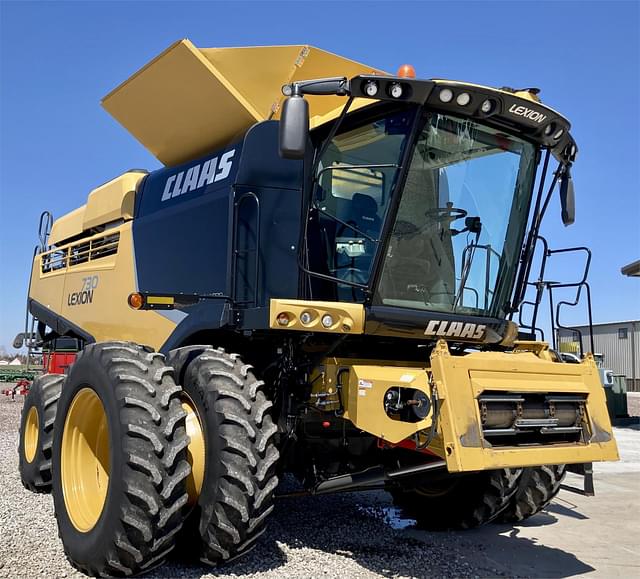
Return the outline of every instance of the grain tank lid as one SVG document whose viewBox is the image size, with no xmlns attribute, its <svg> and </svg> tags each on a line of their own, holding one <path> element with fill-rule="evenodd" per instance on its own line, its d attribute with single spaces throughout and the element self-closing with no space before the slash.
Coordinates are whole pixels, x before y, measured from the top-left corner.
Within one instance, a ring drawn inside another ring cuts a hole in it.
<svg viewBox="0 0 640 579">
<path fill-rule="evenodd" d="M 175 43 L 102 99 L 103 107 L 165 165 L 175 165 L 203 155 L 238 138 L 254 123 L 272 118 L 279 118 L 282 85 L 298 80 L 334 76 L 352 77 L 361 74 L 386 74 L 385 72 L 319 49 L 304 45 L 230 48 L 196 48 L 189 40 L 185 39 Z M 311 117 L 320 118 L 344 103 L 344 97 L 309 96 Z"/>
<path fill-rule="evenodd" d="M 74 210 L 62 216 L 54 221 L 48 240 L 48 245 L 61 245 L 67 240 L 71 239 L 83 233 L 83 223 L 86 206 L 82 205 Z"/>
<path fill-rule="evenodd" d="M 139 183 L 148 172 L 140 170 L 131 170 L 94 189 L 90 193 L 86 204 L 62 216 L 54 221 L 48 240 L 49 245 L 62 245 L 70 240 L 83 235 L 88 235 L 91 229 L 108 224 L 131 220 L 133 216 L 135 192 Z"/>
</svg>

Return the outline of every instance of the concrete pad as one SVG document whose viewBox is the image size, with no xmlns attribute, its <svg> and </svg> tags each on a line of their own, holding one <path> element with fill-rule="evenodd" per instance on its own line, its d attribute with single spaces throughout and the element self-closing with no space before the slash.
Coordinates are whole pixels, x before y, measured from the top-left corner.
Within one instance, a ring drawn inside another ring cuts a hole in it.
<svg viewBox="0 0 640 579">
<path fill-rule="evenodd" d="M 474 540 L 483 545 L 482 554 L 486 560 L 485 565 L 504 575 L 531 577 L 569 577 L 582 576 L 605 577 L 640 577 L 640 549 L 638 542 L 640 535 L 640 426 L 614 429 L 622 460 L 616 463 L 595 463 L 594 470 L 596 497 L 587 497 L 562 490 L 546 511 L 532 517 L 519 525 L 490 525 L 465 533 L 465 539 Z M 565 480 L 566 484 L 580 486 L 582 478 L 569 473 Z"/>
</svg>

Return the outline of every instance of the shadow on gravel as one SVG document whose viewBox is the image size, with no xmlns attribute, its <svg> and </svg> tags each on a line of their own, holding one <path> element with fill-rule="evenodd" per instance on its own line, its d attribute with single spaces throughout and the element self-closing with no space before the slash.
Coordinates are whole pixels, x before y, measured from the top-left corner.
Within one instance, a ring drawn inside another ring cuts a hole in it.
<svg viewBox="0 0 640 579">
<path fill-rule="evenodd" d="M 340 558 L 349 559 L 367 571 L 383 576 L 436 577 L 508 576 L 513 577 L 569 577 L 594 570 L 570 553 L 541 545 L 530 539 L 519 537 L 519 529 L 510 525 L 492 524 L 472 531 L 436 533 L 418 530 L 411 520 L 403 520 L 400 512 L 392 507 L 390 498 L 384 491 L 319 497 L 282 498 L 278 500 L 267 531 L 254 551 L 236 562 L 220 568 L 211 568 L 175 560 L 153 573 L 154 577 L 192 577 L 229 575 L 239 577 L 269 571 L 275 576 L 281 572 L 291 576 L 317 576 L 319 562 L 329 568 L 331 576 L 340 569 Z M 524 523 L 529 527 L 552 525 L 558 521 L 552 514 L 542 513 Z"/>
</svg>

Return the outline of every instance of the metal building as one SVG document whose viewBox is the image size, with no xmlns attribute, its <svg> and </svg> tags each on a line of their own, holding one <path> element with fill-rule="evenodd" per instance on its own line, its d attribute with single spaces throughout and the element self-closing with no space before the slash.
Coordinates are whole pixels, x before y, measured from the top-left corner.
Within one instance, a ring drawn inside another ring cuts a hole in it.
<svg viewBox="0 0 640 579">
<path fill-rule="evenodd" d="M 611 370 L 616 374 L 623 374 L 627 378 L 628 391 L 640 391 L 640 320 L 622 321 L 593 324 L 595 353 L 604 355 L 603 366 Z M 561 328 L 558 332 L 558 342 L 560 351 L 571 352 L 578 352 L 579 332 L 583 335 L 583 344 L 588 345 L 589 326 L 583 326 L 576 326 L 567 330 Z"/>
</svg>

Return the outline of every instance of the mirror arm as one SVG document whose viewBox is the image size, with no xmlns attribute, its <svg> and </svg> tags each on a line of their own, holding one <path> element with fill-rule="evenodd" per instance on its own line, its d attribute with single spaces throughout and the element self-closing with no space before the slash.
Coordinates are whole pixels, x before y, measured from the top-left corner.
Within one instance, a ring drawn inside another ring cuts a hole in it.
<svg viewBox="0 0 640 579">
<path fill-rule="evenodd" d="M 341 96 L 350 95 L 347 104 L 334 127 L 340 124 L 345 115 L 347 110 L 353 99 L 350 92 L 349 81 L 346 77 L 325 78 L 299 81 L 288 84 L 282 86 L 282 93 L 286 97 L 282 106 L 279 131 L 279 153 L 282 158 L 289 159 L 304 159 L 306 143 L 309 133 L 309 106 L 304 98 L 304 94 L 315 95 L 332 95 Z"/>
<path fill-rule="evenodd" d="M 302 96 L 306 94 L 311 95 L 332 95 L 341 96 L 350 95 L 350 88 L 348 79 L 345 77 L 332 77 L 328 78 L 324 78 L 300 81 L 282 86 L 282 93 L 286 96 Z"/>
</svg>

